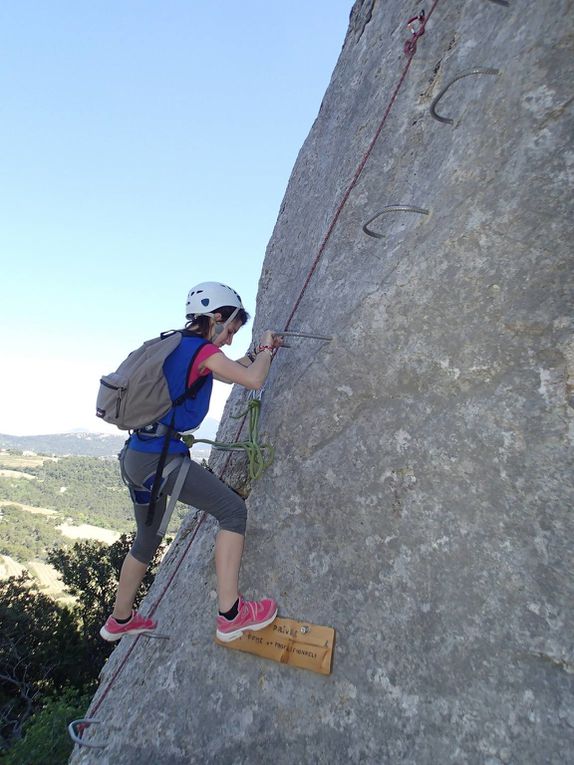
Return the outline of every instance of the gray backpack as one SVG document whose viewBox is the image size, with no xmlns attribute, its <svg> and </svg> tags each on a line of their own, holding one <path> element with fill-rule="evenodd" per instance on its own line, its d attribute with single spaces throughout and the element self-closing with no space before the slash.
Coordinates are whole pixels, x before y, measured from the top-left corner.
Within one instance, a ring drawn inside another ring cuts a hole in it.
<svg viewBox="0 0 574 765">
<path fill-rule="evenodd" d="M 158 337 L 145 342 L 122 362 L 116 371 L 102 377 L 96 404 L 96 415 L 123 430 L 134 430 L 156 422 L 169 411 L 175 403 L 171 399 L 167 381 L 163 373 L 163 365 L 168 356 L 179 346 L 182 338 L 182 331 L 171 331 L 163 333 Z"/>
<path fill-rule="evenodd" d="M 194 334 L 184 330 L 176 331 L 172 330 L 144 343 L 124 360 L 115 372 L 101 377 L 95 415 L 123 430 L 134 430 L 153 424 L 172 410 L 171 423 L 165 427 L 163 444 L 154 479 L 146 519 L 146 525 L 151 525 L 162 482 L 163 473 L 166 463 L 170 440 L 175 431 L 175 408 L 186 400 L 195 396 L 206 380 L 205 376 L 200 377 L 177 398 L 172 401 L 163 368 L 165 360 L 178 348 L 184 334 Z M 189 370 L 199 350 L 206 344 L 206 340 L 197 347 L 189 365 Z M 174 493 L 177 499 L 179 489 Z"/>
</svg>

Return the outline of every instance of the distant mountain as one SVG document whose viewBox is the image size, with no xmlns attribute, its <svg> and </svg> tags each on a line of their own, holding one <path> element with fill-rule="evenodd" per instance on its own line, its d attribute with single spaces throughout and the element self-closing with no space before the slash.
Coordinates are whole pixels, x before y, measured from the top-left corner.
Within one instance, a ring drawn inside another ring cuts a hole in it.
<svg viewBox="0 0 574 765">
<path fill-rule="evenodd" d="M 215 440 L 216 434 L 219 427 L 219 421 L 214 419 L 210 417 L 206 417 L 198 429 L 194 434 L 198 438 L 202 438 L 211 440 Z"/>
<path fill-rule="evenodd" d="M 22 451 L 30 451 L 35 453 L 62 456 L 90 456 L 111 457 L 116 455 L 121 449 L 127 436 L 80 432 L 78 433 L 50 434 L 46 435 L 18 436 L 0 434 L 0 447 Z"/>
<path fill-rule="evenodd" d="M 0 448 L 59 456 L 82 456 L 115 457 L 121 449 L 129 433 L 117 435 L 87 432 L 65 433 L 44 435 L 18 436 L 0 434 Z M 194 435 L 198 438 L 203 438 L 214 440 L 219 423 L 209 416 Z M 199 444 L 193 448 L 193 454 L 195 458 L 204 458 L 208 456 L 210 446 L 205 444 Z"/>
</svg>

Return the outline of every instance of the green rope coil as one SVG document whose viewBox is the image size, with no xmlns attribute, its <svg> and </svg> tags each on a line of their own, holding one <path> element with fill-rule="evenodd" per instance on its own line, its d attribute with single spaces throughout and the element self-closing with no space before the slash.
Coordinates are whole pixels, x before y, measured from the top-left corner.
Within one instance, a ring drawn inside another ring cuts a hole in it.
<svg viewBox="0 0 574 765">
<path fill-rule="evenodd" d="M 248 472 L 250 480 L 257 480 L 272 463 L 274 459 L 274 449 L 271 444 L 258 444 L 258 431 L 261 403 L 260 399 L 253 398 L 249 402 L 246 411 L 231 418 L 240 419 L 248 416 L 248 435 L 247 440 L 228 443 L 203 439 L 197 439 L 190 435 L 183 436 L 184 443 L 190 448 L 196 443 L 204 443 L 212 445 L 216 449 L 227 451 L 245 451 L 248 461 Z"/>
</svg>

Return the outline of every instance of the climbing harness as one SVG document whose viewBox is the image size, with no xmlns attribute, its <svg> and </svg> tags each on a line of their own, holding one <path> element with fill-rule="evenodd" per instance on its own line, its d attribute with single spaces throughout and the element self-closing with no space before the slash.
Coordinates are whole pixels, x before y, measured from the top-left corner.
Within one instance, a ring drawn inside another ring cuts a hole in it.
<svg viewBox="0 0 574 765">
<path fill-rule="evenodd" d="M 189 457 L 185 456 L 176 457 L 155 473 L 142 484 L 135 484 L 127 474 L 124 467 L 122 458 L 126 445 L 120 456 L 120 471 L 122 479 L 128 488 L 133 502 L 137 504 L 148 505 L 148 516 L 152 493 L 152 489 L 155 484 L 159 472 L 159 479 L 157 500 L 167 479 L 174 471 L 179 470 L 161 523 L 156 533 L 162 538 L 165 534 L 170 519 L 180 494 L 191 463 Z M 163 434 L 164 426 L 158 425 L 157 430 L 159 434 Z"/>
<path fill-rule="evenodd" d="M 369 228 L 369 225 L 373 223 L 377 218 L 384 214 L 392 212 L 411 212 L 425 215 L 429 215 L 429 210 L 412 206 L 400 205 L 391 205 L 384 208 L 363 225 L 363 232 L 368 235 L 375 238 L 383 238 L 383 234 L 376 232 Z"/>
<path fill-rule="evenodd" d="M 166 532 L 170 519 L 180 495 L 192 461 L 187 457 L 183 457 L 170 462 L 164 471 L 162 476 L 164 479 L 175 470 L 179 468 L 172 492 L 160 525 L 157 531 L 157 535 L 163 538 Z"/>
<path fill-rule="evenodd" d="M 192 435 L 182 436 L 187 446 L 191 448 L 196 443 L 204 443 L 212 445 L 215 449 L 226 451 L 245 451 L 248 461 L 248 474 L 251 481 L 259 479 L 265 469 L 272 464 L 274 457 L 274 449 L 271 444 L 260 444 L 258 430 L 261 406 L 262 390 L 257 391 L 251 391 L 246 411 L 231 417 L 237 420 L 241 419 L 243 423 L 248 417 L 248 435 L 245 440 L 239 441 L 237 436 L 233 442 L 223 442 L 206 439 L 196 439 Z"/>
<path fill-rule="evenodd" d="M 441 122 L 449 124 L 454 124 L 454 120 L 450 118 L 441 116 L 436 111 L 436 107 L 438 103 L 452 85 L 459 80 L 468 76 L 481 74 L 488 75 L 498 75 L 500 70 L 492 68 L 485 68 L 477 67 L 459 74 L 448 83 L 435 98 L 430 107 L 430 112 L 433 118 Z"/>
</svg>

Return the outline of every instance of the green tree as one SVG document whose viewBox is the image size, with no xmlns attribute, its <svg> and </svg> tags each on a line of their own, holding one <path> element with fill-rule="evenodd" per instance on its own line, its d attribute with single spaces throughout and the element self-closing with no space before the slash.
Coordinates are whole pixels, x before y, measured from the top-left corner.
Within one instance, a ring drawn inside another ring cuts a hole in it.
<svg viewBox="0 0 574 765">
<path fill-rule="evenodd" d="M 48 691 L 58 691 L 68 684 L 82 685 L 91 676 L 91 671 L 85 662 L 81 638 L 73 614 L 39 591 L 27 574 L 0 582 L 0 730 L 3 746 L 11 739 L 20 735 L 22 726 L 34 711 L 41 696 Z"/>
<path fill-rule="evenodd" d="M 78 619 L 84 646 L 89 656 L 89 660 L 99 669 L 112 650 L 113 646 L 103 641 L 99 635 L 99 629 L 113 609 L 120 568 L 133 542 L 134 534 L 123 534 L 118 541 L 109 546 L 95 541 L 79 541 L 70 549 L 61 548 L 50 552 L 47 561 L 60 572 L 64 583 L 77 600 L 75 614 Z M 160 546 L 144 578 L 140 591 L 141 598 L 146 595 L 153 582 L 163 551 Z"/>
<path fill-rule="evenodd" d="M 54 527 L 62 520 L 35 514 L 28 513 L 13 505 L 5 505 L 0 510 L 2 536 L 0 540 L 0 554 L 9 555 L 24 564 L 32 558 L 45 558 L 47 551 L 62 539 L 61 533 Z"/>
<path fill-rule="evenodd" d="M 67 726 L 71 720 L 82 717 L 90 703 L 92 692 L 84 693 L 72 688 L 67 688 L 59 696 L 46 697 L 40 709 L 24 724 L 23 737 L 12 746 L 2 759 L 2 765 L 66 765 L 74 746 L 67 732 Z"/>
<path fill-rule="evenodd" d="M 63 607 L 39 591 L 27 574 L 0 582 L 0 748 L 9 749 L 6 762 L 21 765 L 49 765 L 66 761 L 60 733 L 48 733 L 63 714 L 67 723 L 76 715 L 63 712 L 78 694 L 84 693 L 94 685 L 104 662 L 115 646 L 100 639 L 99 629 L 113 607 L 119 569 L 133 541 L 133 535 L 124 535 L 111 546 L 96 542 L 78 542 L 70 549 L 53 550 L 48 561 L 59 570 L 66 585 L 77 600 L 73 610 Z M 39 760 L 27 758 L 43 735 L 53 742 L 53 749 L 47 749 L 46 759 Z M 163 551 L 159 549 L 141 587 L 141 596 L 148 592 Z M 77 709 L 82 715 L 88 703 L 81 703 Z"/>
</svg>

